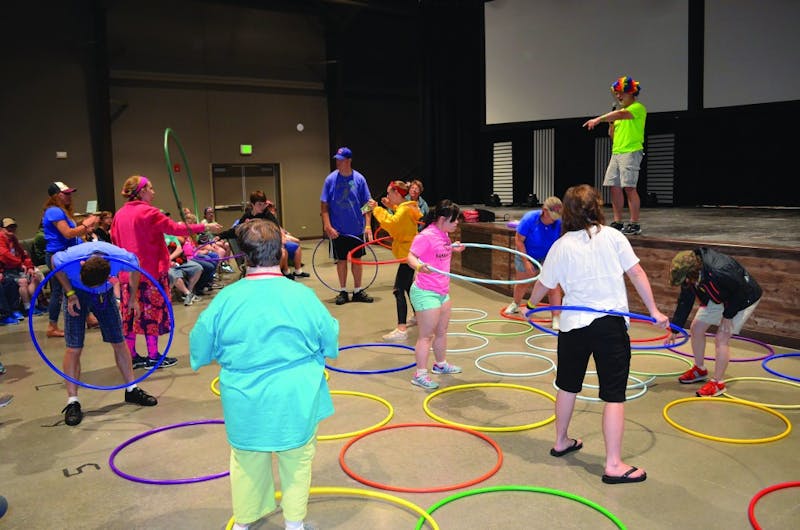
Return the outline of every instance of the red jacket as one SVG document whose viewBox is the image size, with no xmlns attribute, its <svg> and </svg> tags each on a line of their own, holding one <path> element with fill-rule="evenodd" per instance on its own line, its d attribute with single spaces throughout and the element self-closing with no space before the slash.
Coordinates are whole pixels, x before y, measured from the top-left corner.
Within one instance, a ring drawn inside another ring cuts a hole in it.
<svg viewBox="0 0 800 530">
<path fill-rule="evenodd" d="M 0 270 L 7 270 L 26 269 L 33 268 L 33 264 L 30 257 L 18 241 L 17 237 L 13 235 L 9 236 L 4 232 L 0 232 Z"/>
</svg>

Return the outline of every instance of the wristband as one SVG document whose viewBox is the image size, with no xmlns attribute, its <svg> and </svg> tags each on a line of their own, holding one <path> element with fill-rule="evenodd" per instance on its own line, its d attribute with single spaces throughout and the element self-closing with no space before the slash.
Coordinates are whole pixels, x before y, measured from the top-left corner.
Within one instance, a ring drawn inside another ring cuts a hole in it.
<svg viewBox="0 0 800 530">
<path fill-rule="evenodd" d="M 425 264 L 420 261 L 419 260 L 417 267 L 415 268 L 416 272 L 419 272 L 420 270 L 424 265 Z"/>
<path fill-rule="evenodd" d="M 77 292 L 73 289 L 70 290 L 65 293 L 65 294 L 68 298 L 75 295 L 76 293 Z"/>
</svg>

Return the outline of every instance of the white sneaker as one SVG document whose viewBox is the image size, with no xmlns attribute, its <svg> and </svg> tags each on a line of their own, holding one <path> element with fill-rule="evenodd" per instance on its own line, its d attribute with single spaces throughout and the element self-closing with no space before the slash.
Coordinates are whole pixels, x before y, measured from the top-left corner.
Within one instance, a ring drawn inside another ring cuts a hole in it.
<svg viewBox="0 0 800 530">
<path fill-rule="evenodd" d="M 552 318 L 552 326 L 551 326 L 554 331 L 560 331 L 560 315 L 553 315 Z"/>
<path fill-rule="evenodd" d="M 407 327 L 415 326 L 417 325 L 417 321 L 415 316 L 411 316 L 407 321 Z"/>
<path fill-rule="evenodd" d="M 515 314 L 519 312 L 519 307 L 516 303 L 512 301 L 505 309 L 504 312 L 507 314 Z"/>
<path fill-rule="evenodd" d="M 190 292 L 183 296 L 183 302 L 184 306 L 190 306 L 193 304 L 195 296 Z"/>
<path fill-rule="evenodd" d="M 383 336 L 383 340 L 388 341 L 396 341 L 398 342 L 407 340 L 408 336 L 407 331 L 403 331 L 399 329 L 395 328 L 393 331 Z"/>
</svg>

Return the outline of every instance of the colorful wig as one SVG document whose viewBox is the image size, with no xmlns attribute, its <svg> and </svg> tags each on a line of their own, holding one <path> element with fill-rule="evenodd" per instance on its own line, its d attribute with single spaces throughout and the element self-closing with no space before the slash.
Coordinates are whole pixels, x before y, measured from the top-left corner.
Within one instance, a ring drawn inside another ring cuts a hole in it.
<svg viewBox="0 0 800 530">
<path fill-rule="evenodd" d="M 619 92 L 631 94 L 637 97 L 640 92 L 640 83 L 632 78 L 628 76 L 624 76 L 617 79 L 611 86 L 611 92 Z"/>
</svg>

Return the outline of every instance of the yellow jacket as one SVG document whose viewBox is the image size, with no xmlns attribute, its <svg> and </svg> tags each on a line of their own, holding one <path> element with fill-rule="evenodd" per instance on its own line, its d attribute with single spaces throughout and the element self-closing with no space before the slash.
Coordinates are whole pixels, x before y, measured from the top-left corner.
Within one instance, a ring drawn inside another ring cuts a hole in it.
<svg viewBox="0 0 800 530">
<path fill-rule="evenodd" d="M 422 216 L 416 201 L 407 201 L 399 204 L 394 214 L 390 214 L 385 208 L 378 207 L 373 210 L 373 215 L 380 223 L 382 228 L 391 235 L 393 239 L 392 246 L 392 252 L 395 257 L 399 259 L 407 257 L 412 242 L 418 231 L 418 222 Z"/>
</svg>

